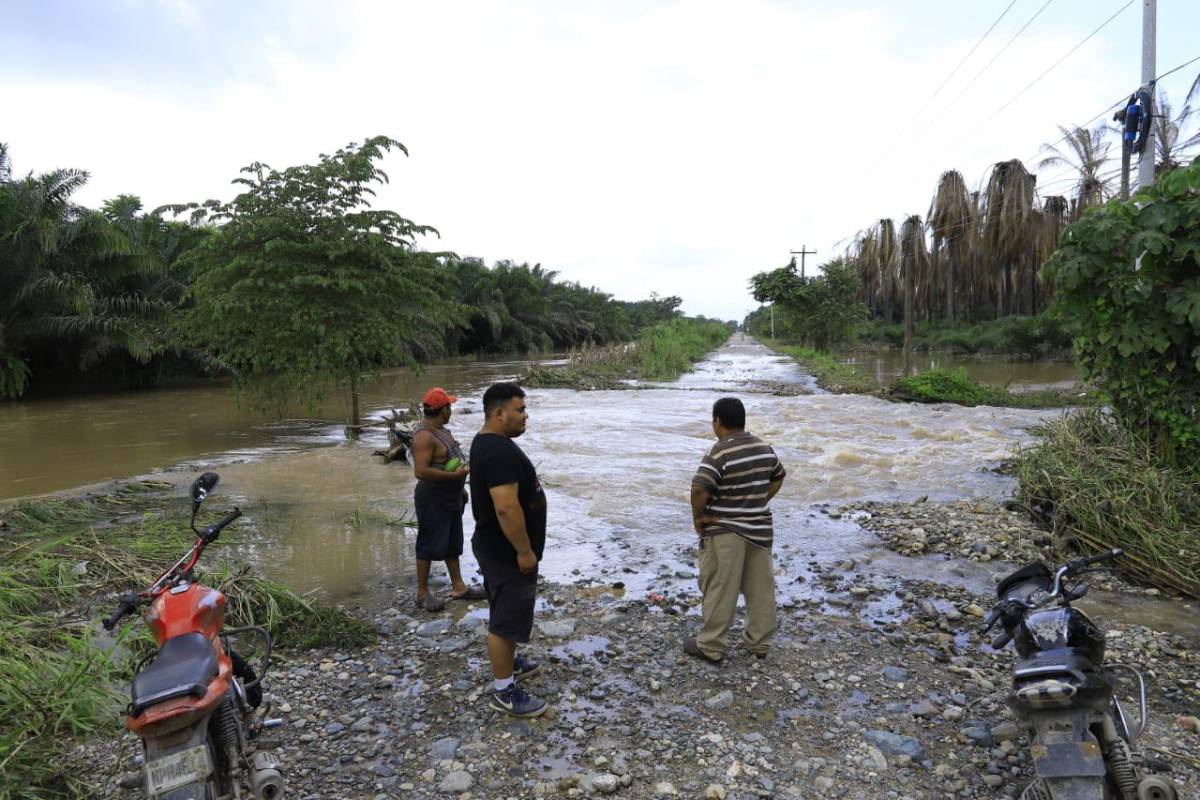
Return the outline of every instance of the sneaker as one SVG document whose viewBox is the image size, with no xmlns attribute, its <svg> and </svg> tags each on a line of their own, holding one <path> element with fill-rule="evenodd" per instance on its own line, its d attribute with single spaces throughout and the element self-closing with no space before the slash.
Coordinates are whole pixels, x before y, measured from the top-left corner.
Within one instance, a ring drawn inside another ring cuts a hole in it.
<svg viewBox="0 0 1200 800">
<path fill-rule="evenodd" d="M 520 679 L 537 673 L 541 667 L 540 663 L 517 654 L 514 658 L 513 671 L 513 678 Z"/>
<path fill-rule="evenodd" d="M 525 693 L 515 682 L 502 691 L 493 691 L 490 707 L 515 717 L 530 718 L 539 716 L 546 711 L 546 703 L 542 700 Z"/>
</svg>

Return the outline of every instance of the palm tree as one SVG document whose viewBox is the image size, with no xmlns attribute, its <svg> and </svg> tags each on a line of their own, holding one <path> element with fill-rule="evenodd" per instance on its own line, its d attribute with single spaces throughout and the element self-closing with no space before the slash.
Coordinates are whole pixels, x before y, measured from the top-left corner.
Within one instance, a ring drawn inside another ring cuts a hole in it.
<svg viewBox="0 0 1200 800">
<path fill-rule="evenodd" d="M 1109 128 L 1102 124 L 1091 131 L 1078 127 L 1073 128 L 1059 127 L 1064 139 L 1059 143 L 1043 145 L 1043 152 L 1050 153 L 1037 164 L 1039 168 L 1051 167 L 1063 165 L 1069 166 L 1077 175 L 1076 188 L 1076 216 L 1081 215 L 1087 208 L 1102 204 L 1110 192 L 1111 178 L 1101 174 L 1107 161 L 1111 143 L 1106 139 Z M 1065 148 L 1059 149 L 1061 143 Z"/>
<path fill-rule="evenodd" d="M 1032 246 L 1035 236 L 1034 196 L 1036 180 L 1019 159 L 994 164 L 987 186 L 983 226 L 983 246 L 987 262 L 983 266 L 998 284 L 999 291 L 995 293 L 995 308 L 998 316 L 1005 316 L 1019 312 L 1017 293 L 1019 287 L 1029 289 L 1026 306 L 1032 306 L 1033 288 Z"/>
<path fill-rule="evenodd" d="M 933 249 L 932 260 L 936 269 L 945 275 L 945 322 L 952 325 L 955 321 L 956 297 L 959 291 L 960 278 L 967 268 L 974 238 L 974 204 L 961 173 L 956 170 L 949 170 L 942 174 L 927 217 L 933 236 Z"/>
<path fill-rule="evenodd" d="M 1157 103 L 1157 112 L 1154 117 L 1156 160 L 1156 175 L 1186 165 L 1195 155 L 1195 151 L 1200 145 L 1200 129 L 1185 138 L 1184 132 L 1197 109 L 1186 103 L 1176 116 L 1172 116 L 1172 106 L 1164 91 Z"/>
<path fill-rule="evenodd" d="M 911 215 L 903 222 L 900 238 L 900 270 L 903 286 L 904 326 L 904 373 L 907 377 L 911 371 L 911 342 L 916 313 L 915 303 L 916 299 L 915 286 L 921 276 L 929 271 L 930 260 L 925 241 L 924 227 L 919 215 Z"/>
<path fill-rule="evenodd" d="M 887 324 L 893 324 L 897 302 L 901 300 L 899 282 L 900 256 L 900 246 L 893 220 L 886 218 L 880 220 L 876 229 L 876 250 L 879 268 L 884 317 Z"/>
</svg>

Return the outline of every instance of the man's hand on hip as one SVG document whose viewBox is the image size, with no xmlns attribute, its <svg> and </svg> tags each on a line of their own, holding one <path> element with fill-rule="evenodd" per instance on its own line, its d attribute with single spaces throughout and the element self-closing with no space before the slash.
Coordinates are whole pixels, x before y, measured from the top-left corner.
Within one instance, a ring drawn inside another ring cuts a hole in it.
<svg viewBox="0 0 1200 800">
<path fill-rule="evenodd" d="M 517 564 L 520 572 L 525 573 L 533 572 L 537 568 L 538 558 L 531 549 L 522 553 L 517 553 Z"/>
<path fill-rule="evenodd" d="M 706 527 L 716 524 L 717 521 L 715 517 L 706 514 L 694 518 L 694 530 L 699 535 L 703 535 Z"/>
</svg>

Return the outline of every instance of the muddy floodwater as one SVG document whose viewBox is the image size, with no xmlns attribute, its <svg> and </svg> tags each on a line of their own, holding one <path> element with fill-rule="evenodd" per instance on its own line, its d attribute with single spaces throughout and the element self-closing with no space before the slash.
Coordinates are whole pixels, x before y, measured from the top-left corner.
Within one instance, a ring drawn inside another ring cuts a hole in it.
<svg viewBox="0 0 1200 800">
<path fill-rule="evenodd" d="M 940 352 L 914 354 L 914 368 L 919 372 L 936 368 L 947 369 L 964 368 L 970 377 L 979 382 L 1002 386 L 1009 385 L 1015 390 L 1049 387 L 1059 387 L 1078 383 L 1081 378 L 1078 368 L 1070 362 L 1046 361 L 1013 361 L 998 357 L 973 357 Z M 841 363 L 854 367 L 882 384 L 889 383 L 903 374 L 903 354 L 899 349 L 882 349 L 863 351 L 850 351 L 836 354 Z"/>
<path fill-rule="evenodd" d="M 816 389 L 798 365 L 751 340 L 736 337 L 678 381 L 616 391 L 530 390 L 528 432 L 519 441 L 539 470 L 548 494 L 549 526 L 544 575 L 568 583 L 585 578 L 629 592 L 672 590 L 695 581 L 688 488 L 697 463 L 711 443 L 711 406 L 716 397 L 735 392 L 747 403 L 748 428 L 773 444 L 789 471 L 783 489 L 773 503 L 782 598 L 811 599 L 820 589 L 810 567 L 846 559 L 870 560 L 873 570 L 986 590 L 997 565 L 898 556 L 879 547 L 874 535 L 829 510 L 862 499 L 888 500 L 998 498 L 1012 492 L 1012 480 L 993 469 L 1029 437 L 1028 428 L 1064 412 L 893 403 L 870 397 L 819 393 L 783 397 L 749 390 L 764 383 Z M 184 485 L 201 469 L 216 469 L 222 476 L 210 513 L 237 503 L 249 519 L 231 534 L 225 552 L 256 564 L 264 573 L 338 601 L 379 608 L 412 580 L 412 472 L 402 462 L 385 465 L 372 452 L 386 443 L 381 430 L 349 443 L 336 423 L 298 421 L 264 425 L 235 404 L 227 388 L 210 388 L 0 406 L 3 494 L 25 495 L 152 471 Z M 418 377 L 407 371 L 390 372 L 367 388 L 364 407 L 374 415 L 408 404 L 432 384 L 462 395 L 449 427 L 465 446 L 481 425 L 479 397 L 486 384 L 518 373 L 520 362 L 498 361 L 429 367 Z M 1148 602 L 1135 616 L 1167 618 L 1167 604 Z M 468 545 L 473 523 L 467 511 L 465 570 L 476 573 Z M 884 597 L 873 612 L 887 614 L 890 600 Z"/>
</svg>

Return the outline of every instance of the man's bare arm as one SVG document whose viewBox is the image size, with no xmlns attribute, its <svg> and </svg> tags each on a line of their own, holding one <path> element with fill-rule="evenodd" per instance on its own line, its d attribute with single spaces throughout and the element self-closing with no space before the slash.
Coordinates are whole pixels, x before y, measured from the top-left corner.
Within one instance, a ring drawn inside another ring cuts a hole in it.
<svg viewBox="0 0 1200 800">
<path fill-rule="evenodd" d="M 536 567 L 537 559 L 531 548 L 524 515 L 519 502 L 517 482 L 490 488 L 489 492 L 492 498 L 500 526 L 504 535 L 517 552 L 519 566 L 523 572 L 528 572 Z"/>
<path fill-rule="evenodd" d="M 414 437 L 412 446 L 414 469 L 414 475 L 418 480 L 429 481 L 447 481 L 460 480 L 468 473 L 468 469 L 461 467 L 456 472 L 432 468 L 432 461 L 435 450 L 434 445 L 435 437 L 427 431 L 418 431 Z"/>
<path fill-rule="evenodd" d="M 767 494 L 768 503 L 778 493 L 783 483 L 784 478 L 779 478 L 779 479 L 772 481 L 768 487 Z"/>
</svg>

